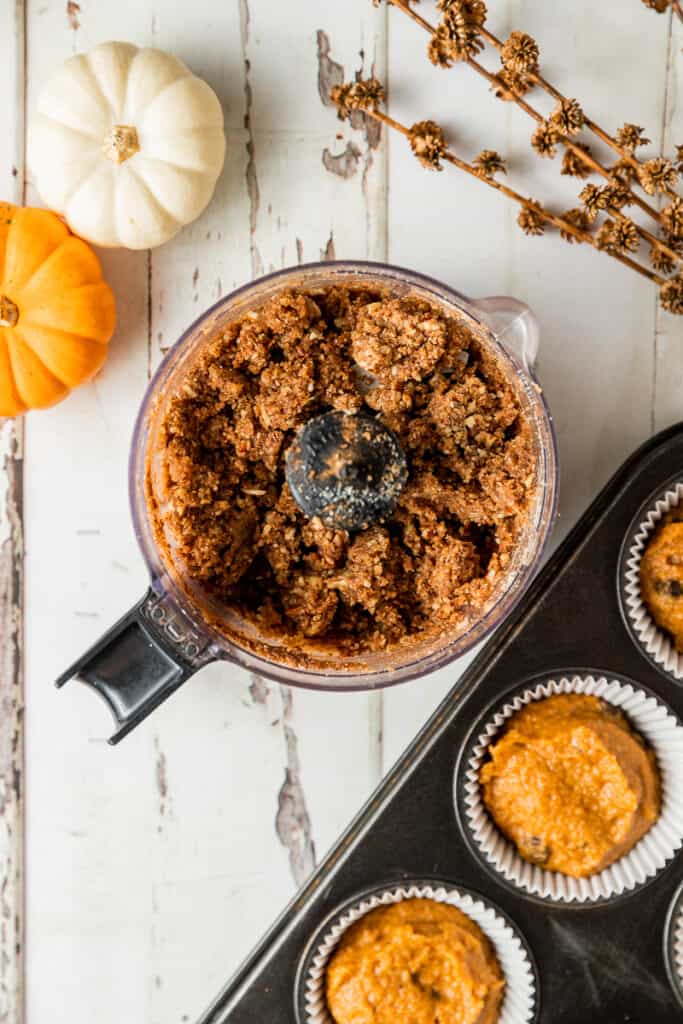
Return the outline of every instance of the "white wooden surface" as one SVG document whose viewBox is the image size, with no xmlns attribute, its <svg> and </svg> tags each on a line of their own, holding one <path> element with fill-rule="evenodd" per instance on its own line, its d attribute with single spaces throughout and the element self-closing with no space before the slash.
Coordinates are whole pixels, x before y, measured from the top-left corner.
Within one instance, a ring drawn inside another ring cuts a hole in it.
<svg viewBox="0 0 683 1024">
<path fill-rule="evenodd" d="M 533 158 L 527 144 L 532 125 L 516 107 L 496 103 L 469 68 L 438 72 L 423 59 L 425 39 L 402 15 L 362 0 L 274 3 L 269 0 L 127 0 L 117 3 L 5 0 L 0 6 L 0 178 L 3 198 L 39 202 L 23 167 L 24 95 L 28 113 L 47 74 L 68 55 L 113 37 L 172 50 L 212 84 L 225 106 L 229 156 L 215 198 L 201 220 L 155 253 L 104 252 L 101 257 L 119 302 L 120 321 L 104 373 L 57 409 L 27 418 L 23 469 L 25 556 L 25 869 L 25 989 L 22 980 L 20 850 L 21 805 L 6 776 L 0 778 L 0 1021 L 177 1024 L 196 1018 L 457 677 L 461 665 L 381 695 L 326 695 L 282 690 L 227 666 L 209 666 L 116 750 L 103 743 L 111 723 L 91 694 L 74 684 L 57 694 L 53 677 L 139 597 L 146 580 L 127 515 L 126 462 L 133 417 L 150 372 L 186 324 L 215 299 L 256 274 L 293 263 L 332 257 L 387 259 L 440 277 L 472 295 L 509 293 L 528 302 L 538 314 L 544 337 L 539 371 L 558 426 L 562 460 L 561 536 L 617 465 L 640 441 L 683 414 L 683 322 L 658 312 L 653 287 L 596 253 L 520 234 L 507 201 L 449 170 L 428 177 L 398 138 L 385 139 L 341 125 L 320 98 L 332 81 L 372 67 L 390 82 L 392 113 L 404 119 L 439 118 L 467 155 L 491 146 L 510 158 L 512 180 L 544 197 L 570 197 L 577 184 Z M 500 35 L 522 27 L 540 41 L 544 73 L 608 128 L 630 120 L 646 126 L 656 153 L 683 140 L 680 105 L 681 27 L 632 0 L 575 0 L 569 7 L 540 0 L 490 0 L 490 26 Z M 3 640 L 12 639 L 4 602 L 21 599 L 21 576 L 11 562 L 22 538 L 16 521 L 22 427 L 3 426 L 2 443 L 7 469 L 0 492 Z M 2 663 L 2 715 L 18 721 L 21 672 L 6 657 Z"/>
</svg>

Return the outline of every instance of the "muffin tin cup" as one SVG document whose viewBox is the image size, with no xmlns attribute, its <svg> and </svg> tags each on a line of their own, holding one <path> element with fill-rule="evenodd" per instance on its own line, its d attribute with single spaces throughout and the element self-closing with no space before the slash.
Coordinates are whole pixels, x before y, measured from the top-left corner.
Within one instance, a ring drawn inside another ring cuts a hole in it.
<svg viewBox="0 0 683 1024">
<path fill-rule="evenodd" d="M 622 610 L 629 632 L 642 653 L 660 669 L 678 681 L 683 680 L 683 654 L 677 651 L 671 637 L 657 626 L 642 598 L 640 583 L 640 567 L 642 557 L 647 546 L 665 515 L 683 502 L 683 482 L 674 481 L 654 497 L 629 531 L 621 554 L 619 568 L 619 593 Z"/>
<path fill-rule="evenodd" d="M 538 1002 L 536 969 L 526 942 L 513 924 L 487 900 L 472 891 L 442 883 L 418 880 L 391 887 L 375 889 L 361 893 L 332 913 L 314 935 L 302 957 L 296 983 L 296 1011 L 299 1024 L 335 1024 L 326 1004 L 325 983 L 327 965 L 345 931 L 353 924 L 372 910 L 409 899 L 428 899 L 455 906 L 477 924 L 492 943 L 506 982 L 505 994 L 497 1024 L 530 1024 L 537 1016 Z"/>
<path fill-rule="evenodd" d="M 462 823 L 475 849 L 487 864 L 508 882 L 530 895 L 550 902 L 587 904 L 609 900 L 643 885 L 665 867 L 683 843 L 683 729 L 674 715 L 661 700 L 627 681 L 588 675 L 551 679 L 513 693 L 475 729 L 462 761 L 456 770 L 456 804 L 459 786 L 462 793 Z M 631 851 L 603 870 L 587 878 L 573 878 L 558 872 L 548 871 L 523 859 L 512 842 L 499 831 L 485 807 L 479 779 L 479 772 L 492 742 L 496 740 L 514 714 L 529 703 L 555 695 L 570 693 L 593 695 L 623 711 L 630 723 L 655 752 L 662 785 L 662 805 L 659 819 Z"/>
<path fill-rule="evenodd" d="M 664 957 L 670 981 L 679 1001 L 683 1007 L 683 886 L 680 886 L 672 901 L 667 919 L 664 937 Z"/>
</svg>

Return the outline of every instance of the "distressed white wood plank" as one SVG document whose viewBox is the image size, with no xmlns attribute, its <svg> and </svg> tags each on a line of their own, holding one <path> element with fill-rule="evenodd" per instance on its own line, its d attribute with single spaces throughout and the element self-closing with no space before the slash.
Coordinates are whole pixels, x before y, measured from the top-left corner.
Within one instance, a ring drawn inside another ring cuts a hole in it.
<svg viewBox="0 0 683 1024">
<path fill-rule="evenodd" d="M 23 423 L 6 420 L 0 424 L 0 1023 L 5 1024 L 24 1024 L 24 801 L 25 793 L 23 719 L 24 704 L 22 648 L 23 640 L 23 519 L 22 500 L 23 468 Z M 4 141 L 0 163 L 0 193 L 4 199 L 21 205 L 24 179 L 24 3 L 5 4 L 0 11 L 0 37 L 4 40 L 3 59 L 0 65 L 0 134 Z"/>
<path fill-rule="evenodd" d="M 392 262 L 415 266 L 471 295 L 509 294 L 529 303 L 541 325 L 540 375 L 558 430 L 561 469 L 560 518 L 552 542 L 557 543 L 616 467 L 652 431 L 656 298 L 654 286 L 594 250 L 568 245 L 552 234 L 528 239 L 515 224 L 517 209 L 509 200 L 451 168 L 431 175 L 417 164 L 403 139 L 392 136 L 390 143 L 389 257 Z M 643 125 L 654 144 L 646 153 L 658 152 L 663 115 L 667 41 L 666 22 L 636 2 L 595 3 L 579 0 L 562 13 L 542 0 L 511 0 L 489 4 L 489 27 L 502 39 L 513 29 L 524 29 L 539 41 L 543 74 L 566 95 L 577 97 L 592 118 L 612 132 L 626 120 Z M 582 181 L 559 176 L 559 158 L 541 161 L 528 146 L 534 122 L 514 105 L 496 101 L 481 78 L 465 65 L 446 71 L 430 67 L 424 56 L 425 35 L 395 9 L 390 14 L 391 113 L 409 123 L 431 116 L 444 125 L 458 152 L 472 158 L 481 148 L 497 148 L 509 161 L 508 183 L 560 210 L 575 205 Z M 459 661 L 432 678 L 386 692 L 384 700 L 384 768 L 388 767 L 465 667 Z M 683 325 L 680 318 L 660 315 L 658 424 L 680 418 L 680 390 Z M 544 113 L 553 103 L 537 89 L 527 98 Z M 680 125 L 675 115 L 675 70 L 671 71 L 669 118 Z M 488 46 L 480 60 L 490 69 L 500 66 L 496 55 Z M 434 21 L 434 6 L 429 2 L 422 11 Z M 680 36 L 672 52 L 680 65 Z"/>
<path fill-rule="evenodd" d="M 99 636 L 143 590 L 144 574 L 127 515 L 127 452 L 134 414 L 148 377 L 147 262 L 145 253 L 100 252 L 105 272 L 117 296 L 118 324 L 106 367 L 96 380 L 47 413 L 32 415 L 27 419 L 27 471 L 25 477 L 27 527 L 26 598 L 27 614 L 27 868 L 31 881 L 27 890 L 27 1017 L 35 1022 L 52 1018 L 56 1007 L 67 1007 L 74 1020 L 138 1019 L 144 1015 L 151 929 L 153 876 L 148 853 L 157 800 L 154 760 L 146 742 L 135 737 L 119 754 L 102 742 L 112 727 L 106 711 L 88 690 L 74 683 L 58 694 L 51 684 L 57 673 Z M 29 111 L 46 76 L 71 53 L 110 38 L 143 39 L 151 21 L 151 5 L 98 5 L 82 2 L 79 9 L 55 2 L 30 5 L 28 24 Z M 29 189 L 29 202 L 39 201 Z"/>
<path fill-rule="evenodd" d="M 653 385 L 653 430 L 659 430 L 683 418 L 683 327 L 678 319 L 658 309 L 656 313 L 655 358 L 655 369 Z M 654 138 L 664 155 L 674 155 L 683 137 L 683 127 L 681 115 L 681 52 L 683 48 L 683 24 L 672 12 L 667 17 L 668 25 L 661 24 L 663 61 L 666 68 L 666 78 L 664 102 L 661 123 Z"/>
</svg>

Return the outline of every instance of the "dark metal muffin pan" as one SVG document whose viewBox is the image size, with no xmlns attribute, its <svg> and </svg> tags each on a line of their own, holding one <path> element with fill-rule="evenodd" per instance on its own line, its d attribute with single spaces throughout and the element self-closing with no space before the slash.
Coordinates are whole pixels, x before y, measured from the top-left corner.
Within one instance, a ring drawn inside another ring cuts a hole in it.
<svg viewBox="0 0 683 1024">
<path fill-rule="evenodd" d="M 586 675 L 625 676 L 655 693 L 683 719 L 683 685 L 660 671 L 632 639 L 623 622 L 618 601 L 619 552 L 632 520 L 652 495 L 679 472 L 683 480 L 683 423 L 664 431 L 640 448 L 617 472 L 534 581 L 515 611 L 498 629 L 315 872 L 201 1018 L 198 1024 L 300 1024 L 296 975 L 310 939 L 333 909 L 369 887 L 391 886 L 413 877 L 427 877 L 480 893 L 502 909 L 526 938 L 538 970 L 537 1024 L 663 1024 L 683 1020 L 683 1012 L 668 960 L 668 917 L 683 880 L 683 851 L 643 887 L 601 903 L 563 905 L 539 900 L 510 885 L 482 860 L 466 839 L 453 806 L 453 776 L 458 757 L 472 729 L 488 707 L 515 686 L 537 676 Z"/>
</svg>

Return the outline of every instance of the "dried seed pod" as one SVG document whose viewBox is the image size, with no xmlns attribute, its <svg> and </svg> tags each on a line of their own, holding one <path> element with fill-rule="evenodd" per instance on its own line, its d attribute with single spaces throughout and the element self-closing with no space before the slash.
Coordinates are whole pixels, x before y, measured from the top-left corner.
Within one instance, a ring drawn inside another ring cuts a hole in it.
<svg viewBox="0 0 683 1024">
<path fill-rule="evenodd" d="M 480 177 L 487 178 L 491 178 L 497 173 L 502 173 L 507 174 L 507 170 L 505 162 L 497 152 L 493 150 L 482 150 L 472 162 Z"/>
<path fill-rule="evenodd" d="M 677 182 L 678 172 L 673 163 L 663 157 L 657 157 L 641 165 L 638 171 L 638 177 L 641 185 L 646 192 L 651 195 L 673 188 Z"/>
<path fill-rule="evenodd" d="M 331 90 L 331 99 L 337 108 L 339 119 L 344 120 L 355 111 L 375 111 L 386 99 L 384 88 L 375 77 L 369 79 L 338 85 Z"/>
<path fill-rule="evenodd" d="M 582 190 L 579 194 L 579 198 L 584 205 L 587 214 L 591 221 L 594 221 L 599 211 L 606 209 L 608 205 L 607 199 L 604 194 L 605 190 L 589 182 Z"/>
<path fill-rule="evenodd" d="M 664 226 L 668 233 L 675 238 L 679 238 L 683 237 L 683 199 L 678 196 L 672 199 L 670 204 L 661 211 L 661 219 Z"/>
<path fill-rule="evenodd" d="M 587 178 L 592 172 L 592 168 L 581 156 L 572 149 L 566 149 L 562 163 L 561 174 L 573 176 L 580 178 Z M 587 154 L 591 153 L 590 145 L 579 143 L 574 144 Z"/>
<path fill-rule="evenodd" d="M 473 57 L 476 57 L 480 51 L 484 49 L 484 42 L 476 26 L 471 24 L 458 25 L 454 22 L 453 29 L 454 37 L 456 46 L 461 60 L 468 60 Z M 447 21 L 450 15 L 446 14 L 444 19 Z"/>
<path fill-rule="evenodd" d="M 627 218 L 619 221 L 608 220 L 600 227 L 595 236 L 597 248 L 613 253 L 621 253 L 634 252 L 638 249 L 640 240 L 636 224 Z"/>
<path fill-rule="evenodd" d="M 653 269 L 659 273 L 665 274 L 669 274 L 675 269 L 676 265 L 675 261 L 663 250 L 657 246 L 651 246 L 649 253 L 649 258 Z"/>
<path fill-rule="evenodd" d="M 552 113 L 549 120 L 559 133 L 567 135 L 574 135 L 579 133 L 583 127 L 585 120 L 584 114 L 577 100 L 573 99 L 563 99 L 558 104 Z"/>
<path fill-rule="evenodd" d="M 634 152 L 636 148 L 650 144 L 650 140 L 643 135 L 643 129 L 639 126 L 629 123 L 625 123 L 617 132 L 615 138 L 618 145 L 623 149 L 630 153 Z"/>
<path fill-rule="evenodd" d="M 582 231 L 588 231 L 590 228 L 591 221 L 586 211 L 582 208 L 573 208 L 561 214 L 562 219 Z M 577 237 L 565 228 L 560 228 L 560 236 L 570 244 L 577 243 L 581 244 L 583 240 Z"/>
<path fill-rule="evenodd" d="M 444 68 L 450 67 L 460 59 L 460 53 L 454 40 L 453 35 L 449 27 L 441 23 L 436 29 L 432 36 L 427 48 L 428 59 L 436 66 Z"/>
<path fill-rule="evenodd" d="M 621 185 L 606 185 L 599 189 L 601 198 L 604 202 L 605 208 L 620 209 L 625 206 L 632 205 L 633 201 L 633 197 L 630 190 Z"/>
<path fill-rule="evenodd" d="M 615 222 L 611 220 L 606 220 L 600 227 L 595 234 L 595 244 L 598 249 L 612 253 L 616 251 L 616 247 L 614 243 L 614 234 Z"/>
<path fill-rule="evenodd" d="M 538 204 L 527 203 L 521 209 L 517 219 L 517 223 L 527 235 L 536 236 L 544 235 L 546 219 L 542 211 L 542 207 Z"/>
<path fill-rule="evenodd" d="M 615 222 L 612 236 L 615 250 L 621 253 L 634 252 L 638 249 L 640 242 L 637 226 L 632 220 L 625 218 Z"/>
<path fill-rule="evenodd" d="M 507 101 L 513 101 L 518 97 L 525 95 L 530 89 L 533 86 L 526 74 L 503 69 L 495 76 L 497 83 L 499 83 L 498 87 L 492 86 L 495 92 L 496 98 Z"/>
<path fill-rule="evenodd" d="M 437 7 L 443 12 L 451 12 L 456 15 L 461 19 L 463 24 L 467 23 L 481 27 L 485 24 L 487 13 L 486 4 L 481 0 L 437 0 Z"/>
<path fill-rule="evenodd" d="M 671 313 L 679 315 L 683 314 L 683 276 L 679 275 L 678 276 L 665 282 L 660 288 L 660 302 L 663 308 Z"/>
<path fill-rule="evenodd" d="M 539 48 L 535 40 L 528 34 L 514 30 L 508 38 L 501 49 L 501 61 L 505 69 L 520 74 L 535 73 L 538 69 Z"/>
<path fill-rule="evenodd" d="M 559 134 L 555 126 L 548 121 L 540 122 L 538 127 L 531 137 L 531 145 L 536 150 L 539 155 L 553 158 L 557 154 L 556 145 L 559 140 Z"/>
<path fill-rule="evenodd" d="M 610 173 L 611 180 L 616 184 L 628 187 L 637 178 L 636 170 L 631 164 L 624 160 L 620 160 L 612 166 L 607 168 Z"/>
<path fill-rule="evenodd" d="M 484 44 L 476 26 L 467 22 L 463 22 L 457 13 L 449 9 L 445 13 L 428 46 L 428 55 L 430 60 L 439 66 L 446 67 L 457 61 L 466 61 L 475 56 L 483 49 Z"/>
<path fill-rule="evenodd" d="M 650 9 L 654 10 L 658 13 L 662 13 L 667 10 L 670 0 L 642 0 L 643 4 Z"/>
<path fill-rule="evenodd" d="M 427 168 L 442 171 L 441 160 L 447 150 L 445 141 L 441 127 L 435 122 L 431 120 L 427 120 L 411 125 L 409 139 L 412 151 L 422 165 Z"/>
</svg>

